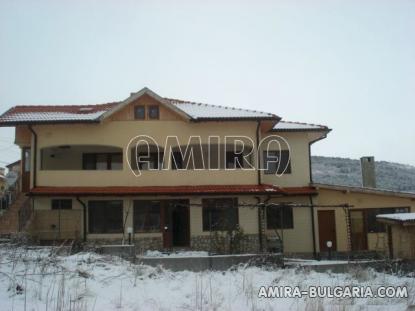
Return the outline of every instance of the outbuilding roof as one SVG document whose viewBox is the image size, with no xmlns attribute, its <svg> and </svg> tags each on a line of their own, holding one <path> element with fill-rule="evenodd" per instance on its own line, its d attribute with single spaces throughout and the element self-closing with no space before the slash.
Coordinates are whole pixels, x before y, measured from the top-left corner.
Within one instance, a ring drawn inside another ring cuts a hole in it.
<svg viewBox="0 0 415 311">
<path fill-rule="evenodd" d="M 330 190 L 341 191 L 345 193 L 358 193 L 371 194 L 388 196 L 401 197 L 415 199 L 415 193 L 411 192 L 406 192 L 390 190 L 383 189 L 377 188 L 362 187 L 352 186 L 338 185 L 328 184 L 316 183 L 312 183 L 311 186 L 315 187 L 317 190 L 322 189 Z"/>
<path fill-rule="evenodd" d="M 415 224 L 415 213 L 411 212 L 413 213 L 404 213 L 384 214 L 380 214 L 376 216 L 378 220 L 382 221 L 383 220 L 400 223 L 403 223 L 410 222 Z"/>
<path fill-rule="evenodd" d="M 78 123 L 99 122 L 145 94 L 149 95 L 157 100 L 162 104 L 169 107 L 176 112 L 193 121 L 226 120 L 251 120 L 264 119 L 277 121 L 281 119 L 274 114 L 244 109 L 204 104 L 161 97 L 146 87 L 138 92 L 133 93 L 124 101 L 95 105 L 56 105 L 34 106 L 16 106 L 10 109 L 0 116 L 0 126 L 12 126 L 22 124 L 68 123 Z"/>
</svg>

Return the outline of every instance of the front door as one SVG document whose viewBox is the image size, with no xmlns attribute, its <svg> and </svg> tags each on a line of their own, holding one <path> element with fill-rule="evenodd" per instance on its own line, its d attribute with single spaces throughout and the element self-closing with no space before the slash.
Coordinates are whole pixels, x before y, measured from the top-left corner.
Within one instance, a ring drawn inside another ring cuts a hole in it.
<svg viewBox="0 0 415 311">
<path fill-rule="evenodd" d="M 161 203 L 161 223 L 163 235 L 163 248 L 182 247 L 186 247 L 190 246 L 190 225 L 189 202 L 188 200 L 162 200 Z"/>
<path fill-rule="evenodd" d="M 335 213 L 332 209 L 327 211 L 318 211 L 318 218 L 319 238 L 320 252 L 325 252 L 329 250 L 327 246 L 327 242 L 331 240 L 332 244 L 331 251 L 337 251 L 336 235 L 335 218 Z"/>
<path fill-rule="evenodd" d="M 21 172 L 22 170 L 21 177 L 21 182 L 22 192 L 25 193 L 30 191 L 30 181 L 31 161 L 31 149 L 27 147 L 23 148 L 22 149 L 22 161 Z"/>
</svg>

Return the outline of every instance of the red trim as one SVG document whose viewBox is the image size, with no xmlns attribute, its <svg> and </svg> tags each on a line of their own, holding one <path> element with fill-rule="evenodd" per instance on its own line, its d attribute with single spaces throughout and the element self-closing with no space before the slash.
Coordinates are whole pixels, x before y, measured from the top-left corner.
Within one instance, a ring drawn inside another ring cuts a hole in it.
<svg viewBox="0 0 415 311">
<path fill-rule="evenodd" d="M 130 195 L 149 194 L 172 195 L 195 194 L 258 194 L 281 195 L 308 195 L 317 193 L 314 187 L 292 187 L 282 188 L 271 185 L 201 185 L 199 186 L 157 186 L 135 187 L 116 187 L 112 186 L 106 187 L 36 187 L 31 189 L 30 194 L 33 195 L 59 195 L 63 196 L 84 195 L 96 196 L 101 195 Z"/>
</svg>

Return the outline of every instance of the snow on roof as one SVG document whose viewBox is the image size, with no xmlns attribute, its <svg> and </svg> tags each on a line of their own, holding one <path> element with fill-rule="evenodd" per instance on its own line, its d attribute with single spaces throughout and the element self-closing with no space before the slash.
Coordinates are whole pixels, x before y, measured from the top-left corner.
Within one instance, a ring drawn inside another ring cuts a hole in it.
<svg viewBox="0 0 415 311">
<path fill-rule="evenodd" d="M 118 102 L 96 105 L 81 105 L 71 106 L 67 105 L 39 106 L 15 106 L 0 116 L 0 125 L 7 126 L 22 124 L 41 123 L 86 122 L 98 122 L 145 94 L 149 95 L 179 113 L 183 113 L 191 119 L 196 121 L 201 120 L 257 119 L 276 120 L 281 119 L 274 114 L 245 109 L 211 105 L 173 99 L 163 98 L 153 92 L 149 88 L 144 88 L 136 93 L 132 93 L 126 100 Z"/>
<path fill-rule="evenodd" d="M 114 107 L 118 103 L 107 103 L 109 104 L 91 105 L 64 105 L 56 106 L 58 105 L 48 106 L 15 106 L 0 116 L 0 124 L 10 125 L 29 123 L 38 123 L 71 122 L 76 122 L 97 121 L 101 115 Z"/>
<path fill-rule="evenodd" d="M 286 121 L 280 121 L 274 126 L 272 130 L 275 131 L 327 131 L 329 130 L 327 126 L 312 124 L 298 122 Z"/>
<path fill-rule="evenodd" d="M 401 222 L 406 222 L 415 221 L 415 213 L 396 213 L 392 214 L 382 214 L 375 216 L 378 218 L 379 218 L 396 221 Z"/>
<path fill-rule="evenodd" d="M 276 115 L 269 113 L 252 110 L 215 105 L 185 101 L 173 99 L 165 98 L 167 100 L 176 107 L 178 108 L 194 119 L 231 119 L 233 118 L 238 119 L 252 118 L 256 119 L 259 118 L 280 119 Z"/>
</svg>

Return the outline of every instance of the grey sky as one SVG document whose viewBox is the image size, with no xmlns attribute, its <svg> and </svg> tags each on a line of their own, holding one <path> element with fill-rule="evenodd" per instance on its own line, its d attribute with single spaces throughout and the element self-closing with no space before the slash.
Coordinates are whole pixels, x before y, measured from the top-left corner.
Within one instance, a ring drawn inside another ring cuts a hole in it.
<svg viewBox="0 0 415 311">
<path fill-rule="evenodd" d="M 163 96 L 272 112 L 288 120 L 324 124 L 334 129 L 327 138 L 313 146 L 313 154 L 357 158 L 363 155 L 373 155 L 378 159 L 415 165 L 415 36 L 415 1 L 343 1 L 309 2 L 295 1 L 237 2 L 214 1 L 210 2 L 154 2 L 148 3 L 137 1 L 69 1 L 64 4 L 59 1 L 0 1 L 0 113 L 17 104 L 85 104 L 117 101 L 146 86 Z M 19 155 L 17 148 L 12 146 L 14 134 L 12 129 L 0 129 L 0 165 L 17 159 Z"/>
</svg>

